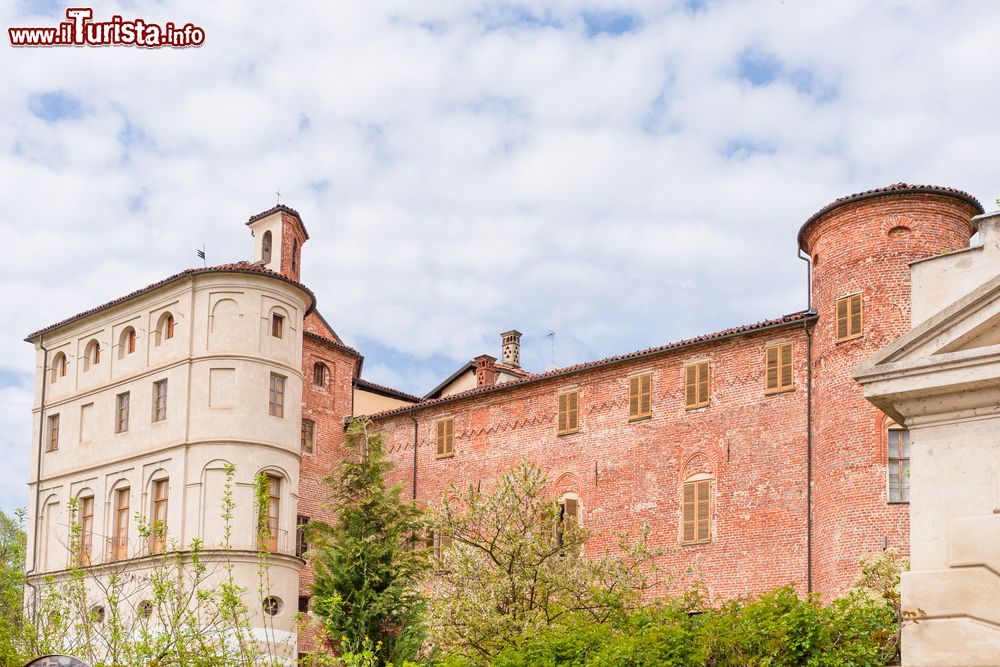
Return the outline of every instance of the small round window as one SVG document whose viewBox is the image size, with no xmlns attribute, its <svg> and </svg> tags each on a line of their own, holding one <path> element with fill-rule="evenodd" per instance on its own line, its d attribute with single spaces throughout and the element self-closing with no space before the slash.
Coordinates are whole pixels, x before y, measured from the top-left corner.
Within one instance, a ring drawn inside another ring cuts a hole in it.
<svg viewBox="0 0 1000 667">
<path fill-rule="evenodd" d="M 275 616 L 279 614 L 283 605 L 281 599 L 275 596 L 267 596 L 262 602 L 262 606 L 264 613 L 270 616 Z"/>
<path fill-rule="evenodd" d="M 91 608 L 90 613 L 90 617 L 95 623 L 100 624 L 104 622 L 105 618 L 105 610 L 103 606 L 98 605 Z"/>
<path fill-rule="evenodd" d="M 153 605 L 151 601 L 146 600 L 141 602 L 138 606 L 138 612 L 141 617 L 147 619 L 151 617 L 153 612 Z"/>
</svg>

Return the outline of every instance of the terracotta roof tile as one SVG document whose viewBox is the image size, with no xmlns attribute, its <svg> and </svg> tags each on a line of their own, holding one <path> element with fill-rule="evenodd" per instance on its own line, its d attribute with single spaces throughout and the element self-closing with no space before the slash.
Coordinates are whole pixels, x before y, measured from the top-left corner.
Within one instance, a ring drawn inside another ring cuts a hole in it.
<svg viewBox="0 0 1000 667">
<path fill-rule="evenodd" d="M 312 311 L 316 303 L 315 296 L 311 290 L 300 283 L 290 279 L 283 275 L 265 268 L 259 265 L 242 261 L 217 266 L 197 268 L 190 268 L 157 282 L 96 307 L 79 313 L 61 321 L 29 334 L 24 340 L 30 342 L 39 336 L 89 316 L 103 311 L 126 302 L 131 299 L 164 286 L 191 276 L 212 273 L 238 273 L 263 275 L 278 279 L 293 285 L 305 291 L 310 296 L 310 303 L 307 313 Z"/>
<path fill-rule="evenodd" d="M 369 415 L 373 419 L 379 419 L 495 391 L 507 390 L 527 384 L 640 358 L 659 354 L 695 345 L 733 337 L 739 335 L 811 320 L 817 317 L 816 311 L 800 311 L 782 317 L 751 324 L 734 327 L 676 342 L 561 368 L 490 386 L 478 387 L 440 398 L 426 399 L 412 406 L 404 406 Z"/>
<path fill-rule="evenodd" d="M 420 397 L 389 387 L 368 381 L 361 378 L 355 378 L 353 381 L 354 385 L 365 389 L 369 389 L 377 393 L 387 394 L 398 398 L 416 403 L 423 401 Z"/>
<path fill-rule="evenodd" d="M 343 343 L 310 331 L 305 331 L 304 336 L 317 340 L 331 346 L 342 350 L 357 357 L 363 357 L 363 355 L 356 349 Z"/>
<path fill-rule="evenodd" d="M 280 211 L 294 216 L 298 219 L 307 240 L 310 237 L 299 213 L 294 209 L 283 204 L 279 204 L 267 210 L 254 215 L 249 218 L 246 224 L 250 225 L 256 221 Z"/>
<path fill-rule="evenodd" d="M 876 197 L 898 194 L 933 194 L 953 197 L 967 202 L 977 208 L 980 214 L 984 212 L 982 205 L 976 198 L 964 191 L 949 187 L 930 185 L 917 185 L 900 182 L 891 185 L 841 197 L 828 204 L 815 213 L 803 224 L 798 233 L 798 243 L 801 249 L 804 232 L 810 224 L 827 213 L 841 206 L 854 202 Z"/>
</svg>

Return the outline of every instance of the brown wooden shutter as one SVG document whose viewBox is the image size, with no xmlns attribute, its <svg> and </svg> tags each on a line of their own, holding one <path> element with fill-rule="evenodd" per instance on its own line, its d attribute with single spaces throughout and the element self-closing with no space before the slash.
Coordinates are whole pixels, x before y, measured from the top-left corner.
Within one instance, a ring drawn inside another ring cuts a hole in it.
<svg viewBox="0 0 1000 667">
<path fill-rule="evenodd" d="M 793 384 L 792 353 L 792 344 L 790 343 L 781 346 L 780 351 L 780 388 L 791 388 Z"/>
<path fill-rule="evenodd" d="M 710 383 L 710 367 L 708 362 L 703 362 L 698 365 L 698 405 L 709 405 Z"/>
<path fill-rule="evenodd" d="M 635 418 L 641 414 L 640 407 L 640 377 L 631 377 L 629 383 L 629 418 Z"/>
<path fill-rule="evenodd" d="M 683 524 L 682 541 L 687 542 L 695 541 L 696 507 L 696 493 L 695 484 L 686 482 L 683 486 Z"/>
<path fill-rule="evenodd" d="M 567 419 L 567 426 L 569 430 L 578 430 L 578 392 L 575 391 L 569 394 L 569 413 Z"/>
<path fill-rule="evenodd" d="M 860 335 L 862 331 L 862 299 L 860 293 L 850 297 L 850 330 L 849 335 L 854 336 Z"/>
<path fill-rule="evenodd" d="M 711 515 L 710 508 L 710 480 L 697 481 L 697 541 L 707 541 L 710 537 L 710 519 Z"/>
<path fill-rule="evenodd" d="M 436 455 L 440 457 L 444 452 L 444 440 L 445 426 L 443 420 L 439 420 L 436 425 Z"/>
<path fill-rule="evenodd" d="M 849 337 L 848 298 L 842 298 L 837 300 L 837 314 L 836 339 L 844 339 Z"/>
<path fill-rule="evenodd" d="M 450 455 L 454 453 L 454 419 L 447 419 L 445 425 L 445 454 Z"/>
<path fill-rule="evenodd" d="M 779 351 L 778 347 L 770 347 L 766 349 L 766 390 L 774 390 L 778 388 L 779 384 Z"/>
<path fill-rule="evenodd" d="M 645 374 L 639 378 L 639 413 L 642 417 L 651 415 L 651 374 Z"/>
<path fill-rule="evenodd" d="M 559 433 L 567 432 L 568 428 L 568 394 L 560 394 L 558 397 L 558 422 L 557 429 Z"/>
<path fill-rule="evenodd" d="M 686 388 L 685 405 L 688 407 L 693 407 L 697 405 L 697 371 L 694 365 L 686 366 Z"/>
<path fill-rule="evenodd" d="M 578 502 L 576 499 L 566 498 L 564 501 L 564 521 L 567 525 L 571 522 L 575 525 L 578 520 Z"/>
</svg>

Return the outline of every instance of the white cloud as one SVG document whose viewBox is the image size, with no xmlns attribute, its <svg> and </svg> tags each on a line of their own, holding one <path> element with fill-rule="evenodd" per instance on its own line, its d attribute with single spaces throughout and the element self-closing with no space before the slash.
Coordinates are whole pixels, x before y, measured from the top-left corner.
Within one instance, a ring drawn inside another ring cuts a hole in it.
<svg viewBox="0 0 1000 667">
<path fill-rule="evenodd" d="M 497 333 L 513 326 L 525 332 L 524 360 L 538 369 L 549 362 L 548 330 L 558 331 L 557 361 L 564 365 L 803 308 L 803 267 L 795 256 L 795 233 L 803 220 L 834 197 L 903 180 L 961 187 L 989 202 L 999 193 L 985 154 L 1000 142 L 994 55 L 1000 7 L 976 2 L 869 3 L 711 2 L 694 12 L 685 3 L 533 0 L 517 4 L 438 1 L 345 3 L 205 3 L 169 1 L 107 4 L 97 14 L 193 22 L 206 28 L 207 42 L 201 49 L 152 51 L 126 48 L 7 49 L 4 56 L 5 105 L 0 106 L 0 232 L 8 242 L 0 278 L 10 311 L 0 349 L 6 372 L 33 373 L 33 350 L 19 339 L 28 332 L 195 264 L 194 249 L 206 243 L 212 263 L 247 257 L 246 217 L 273 204 L 276 187 L 302 214 L 313 238 L 304 250 L 304 277 L 319 295 L 321 309 L 347 343 L 366 339 L 391 352 L 392 360 L 369 355 L 368 372 L 418 394 L 433 386 L 436 373 L 483 351 L 497 352 Z M 8 487 L 0 487 L 0 499 L 21 492 L 26 477 L 30 419 L 10 414 Z M 32 98 L 59 91 L 80 103 L 77 117 L 53 122 L 32 114 Z M 635 13 L 634 30 L 589 38 L 582 11 Z M 741 55 L 756 53 L 774 68 L 769 84 L 756 86 L 738 77 Z M 6 26 L 52 22 L 23 15 L 25 4 L 9 3 L 0 12 Z M 14 383 L 22 398 L 3 409 L 27 412 L 24 381 Z"/>
</svg>

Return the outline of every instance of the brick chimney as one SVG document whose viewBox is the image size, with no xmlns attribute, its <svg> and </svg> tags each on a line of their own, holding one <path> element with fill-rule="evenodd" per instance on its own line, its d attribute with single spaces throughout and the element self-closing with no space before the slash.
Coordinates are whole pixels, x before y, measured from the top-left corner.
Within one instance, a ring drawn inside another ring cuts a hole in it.
<svg viewBox="0 0 1000 667">
<path fill-rule="evenodd" d="M 473 359 L 476 369 L 477 387 L 487 386 L 491 386 L 495 384 L 499 374 L 495 366 L 496 358 L 489 355 L 484 354 Z"/>
<path fill-rule="evenodd" d="M 502 363 L 516 368 L 520 368 L 520 340 L 522 333 L 516 330 L 511 330 L 501 334 L 502 346 Z"/>
</svg>

